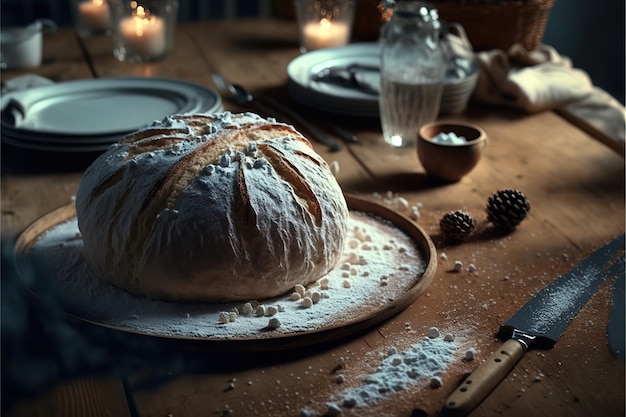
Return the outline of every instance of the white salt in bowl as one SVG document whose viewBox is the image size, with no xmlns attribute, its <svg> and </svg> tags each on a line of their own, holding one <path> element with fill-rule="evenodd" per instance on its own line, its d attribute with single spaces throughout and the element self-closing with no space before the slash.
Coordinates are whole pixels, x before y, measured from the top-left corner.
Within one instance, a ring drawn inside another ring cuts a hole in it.
<svg viewBox="0 0 626 417">
<path fill-rule="evenodd" d="M 418 157 L 425 171 L 430 175 L 446 181 L 457 181 L 474 169 L 480 159 L 487 144 L 487 136 L 484 130 L 477 126 L 468 123 L 456 122 L 433 122 L 425 125 L 420 129 L 417 142 L 417 151 Z M 447 134 L 454 133 L 458 137 L 463 137 L 467 139 L 461 143 L 441 142 L 432 140 L 442 133 Z"/>
</svg>

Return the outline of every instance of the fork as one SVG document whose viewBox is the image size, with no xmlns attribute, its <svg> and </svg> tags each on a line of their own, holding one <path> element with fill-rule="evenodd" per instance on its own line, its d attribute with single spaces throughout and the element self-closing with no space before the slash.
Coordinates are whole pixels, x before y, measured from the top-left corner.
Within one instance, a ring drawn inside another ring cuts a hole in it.
<svg viewBox="0 0 626 417">
<path fill-rule="evenodd" d="M 263 104 L 261 100 L 265 101 L 269 103 L 283 114 L 296 123 L 304 127 L 312 136 L 317 141 L 329 147 L 330 151 L 338 151 L 343 148 L 340 144 L 316 126 L 306 120 L 296 112 L 272 98 L 258 95 L 256 97 L 247 91 L 243 86 L 229 82 L 218 72 L 214 70 L 212 73 L 212 79 L 217 89 L 223 92 L 227 92 L 234 96 L 238 104 L 245 106 L 253 105 L 260 111 L 268 115 L 277 114 Z"/>
</svg>

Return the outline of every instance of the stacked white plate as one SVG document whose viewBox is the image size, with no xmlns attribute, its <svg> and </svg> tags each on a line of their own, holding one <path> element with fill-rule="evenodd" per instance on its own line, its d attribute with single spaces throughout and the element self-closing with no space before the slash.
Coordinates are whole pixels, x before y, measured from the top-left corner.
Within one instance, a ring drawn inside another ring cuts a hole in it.
<svg viewBox="0 0 626 417">
<path fill-rule="evenodd" d="M 378 96 L 366 93 L 353 88 L 344 87 L 314 80 L 315 75 L 324 69 L 336 67 L 346 67 L 354 64 L 379 67 L 379 47 L 377 43 L 356 43 L 340 47 L 323 49 L 302 54 L 290 62 L 287 68 L 289 93 L 294 99 L 304 104 L 330 113 L 353 116 L 372 117 L 379 117 Z"/>
<path fill-rule="evenodd" d="M 222 110 L 222 98 L 214 91 L 199 85 L 171 79 L 131 77 L 127 78 L 108 78 L 71 81 L 36 87 L 3 95 L 0 101 L 1 111 L 2 141 L 14 146 L 31 150 L 65 152 L 94 152 L 103 151 L 127 134 L 146 126 L 169 115 L 191 112 L 213 112 Z"/>
<path fill-rule="evenodd" d="M 441 101 L 440 114 L 458 114 L 464 111 L 477 83 L 479 74 L 477 61 L 472 57 L 466 57 L 456 56 L 449 61 L 445 76 L 445 80 L 443 88 Z"/>
<path fill-rule="evenodd" d="M 358 89 L 317 80 L 315 78 L 323 69 L 347 67 L 351 65 L 356 65 L 364 67 L 379 67 L 380 52 L 378 43 L 355 43 L 340 47 L 317 50 L 299 56 L 290 62 L 287 68 L 288 82 L 288 88 L 291 96 L 296 100 L 311 107 L 331 113 L 350 116 L 369 117 L 379 117 L 378 95 L 365 92 Z M 463 78 L 446 79 L 442 94 L 440 114 L 446 114 L 460 113 L 464 110 L 475 86 L 478 76 L 478 66 L 474 63 L 469 74 Z M 372 79 L 367 81 L 369 85 L 380 85 L 380 75 L 376 72 Z"/>
</svg>

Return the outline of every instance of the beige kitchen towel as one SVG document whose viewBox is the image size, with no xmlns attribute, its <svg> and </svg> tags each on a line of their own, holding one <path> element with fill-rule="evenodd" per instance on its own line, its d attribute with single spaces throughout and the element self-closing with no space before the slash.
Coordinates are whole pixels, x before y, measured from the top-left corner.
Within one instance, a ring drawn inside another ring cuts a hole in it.
<svg viewBox="0 0 626 417">
<path fill-rule="evenodd" d="M 518 45 L 514 45 L 508 53 L 501 50 L 495 50 L 480 52 L 475 55 L 480 66 L 481 72 L 473 97 L 480 101 L 514 107 L 530 112 L 534 112 L 557 108 L 567 103 L 587 96 L 593 90 L 593 85 L 587 74 L 583 71 L 573 68 L 569 59 L 561 56 L 551 47 L 543 45 L 536 51 L 528 52 Z"/>
<path fill-rule="evenodd" d="M 561 55 L 552 46 L 542 45 L 536 50 L 528 51 L 519 45 L 515 45 L 507 52 L 500 50 L 483 51 L 475 54 L 481 73 L 472 97 L 476 101 L 516 108 L 530 113 L 546 110 L 555 110 L 582 128 L 588 127 L 587 131 L 610 141 L 608 145 L 624 155 L 623 151 L 626 134 L 626 111 L 624 106 L 603 90 L 595 86 L 585 71 L 575 68 L 569 58 Z"/>
</svg>

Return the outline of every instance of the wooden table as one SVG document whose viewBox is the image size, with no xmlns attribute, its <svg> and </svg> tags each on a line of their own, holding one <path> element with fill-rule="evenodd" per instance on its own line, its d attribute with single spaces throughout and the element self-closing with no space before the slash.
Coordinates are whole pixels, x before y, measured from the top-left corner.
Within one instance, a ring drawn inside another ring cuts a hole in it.
<svg viewBox="0 0 626 417">
<path fill-rule="evenodd" d="M 104 337 L 90 326 L 68 319 L 69 334 L 80 340 L 55 348 L 58 333 L 30 323 L 29 332 L 48 352 L 49 362 L 59 364 L 65 350 L 73 355 L 57 368 L 70 370 L 61 377 L 49 368 L 33 375 L 52 375 L 31 397 L 16 397 L 3 379 L 3 406 L 13 405 L 9 416 L 142 416 L 146 417 L 217 416 L 297 416 L 304 407 L 324 415 L 327 401 L 347 386 L 362 384 L 359 376 L 373 371 L 377 363 L 376 352 L 387 352 L 391 346 L 402 350 L 420 341 L 431 327 L 464 336 L 477 351 L 475 361 L 454 361 L 443 374 L 443 386 L 437 389 L 419 385 L 390 396 L 373 407 L 347 410 L 342 415 L 369 416 L 437 416 L 445 399 L 468 372 L 474 370 L 501 342 L 493 336 L 501 324 L 537 291 L 600 246 L 624 232 L 624 158 L 553 112 L 526 115 L 510 110 L 472 105 L 465 114 L 453 118 L 478 124 L 489 134 L 488 150 L 475 170 L 459 182 L 447 184 L 430 179 L 424 172 L 413 150 L 394 151 L 383 143 L 378 122 L 329 117 L 358 135 L 361 141 L 334 153 L 314 142 L 315 147 L 327 161 L 339 163 L 338 179 L 344 190 L 374 199 L 374 194 L 401 196 L 412 205 L 422 203 L 419 225 L 432 237 L 439 253 L 446 253 L 428 290 L 407 309 L 372 330 L 333 343 L 274 353 L 216 352 L 200 348 L 188 349 L 175 343 L 131 344 L 132 335 L 121 337 L 113 330 Z M 283 20 L 251 20 L 192 23 L 178 27 L 174 52 L 163 62 L 143 65 L 118 62 L 112 55 L 110 38 L 77 39 L 72 29 L 62 29 L 45 37 L 44 65 L 32 71 L 56 81 L 111 76 L 169 77 L 211 86 L 210 67 L 254 91 L 273 94 L 313 121 L 322 123 L 329 118 L 297 104 L 287 94 L 286 64 L 298 55 L 294 23 Z M 612 282 L 604 283 L 551 351 L 531 350 L 471 416 L 623 416 L 625 400 L 624 365 L 610 354 L 607 345 L 607 328 Z M 81 177 L 81 170 L 55 165 L 54 153 L 35 161 L 15 160 L 5 145 L 3 149 L 2 201 L 2 232 L 5 242 L 40 216 L 71 201 Z M 467 210 L 485 227 L 485 204 L 492 191 L 517 187 L 527 195 L 533 207 L 528 219 L 507 237 L 481 233 L 459 245 L 448 245 L 441 237 L 438 222 L 447 210 Z M 449 273 L 455 260 L 476 264 L 477 273 Z M 346 382 L 337 384 L 332 371 L 344 357 Z M 24 312 L 5 312 L 3 304 L 3 320 L 21 320 Z M 234 111 L 244 110 L 225 97 L 225 108 Z M 24 73 L 16 71 L 2 73 L 3 81 Z M 89 362 L 84 356 L 93 350 L 102 356 Z M 23 352 L 38 352 L 37 346 L 23 345 Z M 4 346 L 18 343 L 3 336 Z M 116 346 L 107 346 L 107 340 L 115 340 Z M 72 361 L 85 364 L 77 370 Z"/>
</svg>

